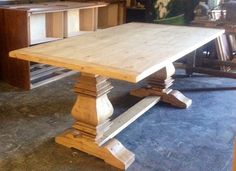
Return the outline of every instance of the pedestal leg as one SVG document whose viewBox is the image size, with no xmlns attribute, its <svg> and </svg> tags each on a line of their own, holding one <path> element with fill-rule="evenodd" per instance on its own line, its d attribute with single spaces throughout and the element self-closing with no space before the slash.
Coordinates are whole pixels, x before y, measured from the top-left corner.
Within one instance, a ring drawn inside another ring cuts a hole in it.
<svg viewBox="0 0 236 171">
<path fill-rule="evenodd" d="M 180 92 L 176 90 L 173 90 L 169 87 L 173 84 L 174 80 L 171 76 L 175 73 L 175 69 L 172 63 L 171 63 L 164 68 L 150 76 L 148 80 L 148 85 L 147 87 L 134 90 L 131 91 L 130 94 L 136 96 L 140 97 L 144 97 L 152 95 L 160 96 L 161 97 L 161 101 L 163 101 L 177 107 L 183 108 L 187 108 L 191 105 L 192 101 L 186 97 Z"/>
<path fill-rule="evenodd" d="M 107 80 L 106 78 L 101 76 L 82 73 L 79 79 L 79 83 L 75 85 L 75 91 L 78 95 L 77 100 L 72 110 L 72 114 L 76 121 L 72 128 L 68 130 L 64 133 L 56 138 L 56 142 L 70 148 L 75 148 L 87 153 L 95 156 L 102 159 L 109 164 L 121 169 L 126 169 L 134 160 L 134 154 L 128 150 L 116 139 L 112 139 L 107 142 L 102 146 L 99 146 L 99 139 L 103 136 L 104 132 L 108 130 L 111 124 L 112 123 L 108 120 L 113 113 L 113 108 L 107 96 L 107 92 L 108 94 L 112 88 L 111 84 Z"/>
</svg>

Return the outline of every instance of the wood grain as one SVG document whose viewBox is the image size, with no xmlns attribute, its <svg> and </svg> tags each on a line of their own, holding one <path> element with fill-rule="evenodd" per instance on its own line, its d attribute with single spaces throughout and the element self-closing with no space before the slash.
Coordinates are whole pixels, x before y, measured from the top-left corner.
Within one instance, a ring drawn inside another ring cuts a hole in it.
<svg viewBox="0 0 236 171">
<path fill-rule="evenodd" d="M 107 78 L 97 75 L 81 73 L 78 82 L 75 87 L 75 91 L 78 95 L 76 102 L 72 110 L 72 115 L 76 121 L 72 127 L 73 128 L 60 135 L 56 138 L 56 142 L 70 148 L 75 148 L 102 159 L 106 162 L 116 167 L 122 169 L 127 169 L 134 160 L 134 154 L 125 148 L 118 140 L 112 139 L 103 143 L 103 147 L 99 145 L 98 141 L 111 126 L 110 117 L 113 113 L 113 108 L 107 96 L 107 94 L 112 88 L 111 84 L 107 80 Z"/>
<path fill-rule="evenodd" d="M 0 45 L 1 53 L 2 54 L 0 58 L 3 64 L 2 67 L 2 72 L 3 79 L 12 85 L 17 86 L 24 89 L 30 89 L 29 68 L 29 62 L 24 60 L 17 60 L 10 58 L 9 59 L 8 53 L 9 51 L 17 49 L 24 47 L 28 47 L 29 43 L 28 27 L 28 17 L 27 12 L 23 11 L 11 10 L 6 10 L 2 9 L 3 20 L 0 21 L 1 22 L 1 26 L 4 31 L 4 32 L 0 34 L 0 37 L 2 37 L 4 43 Z M 14 19 L 17 18 L 17 20 Z"/>
<path fill-rule="evenodd" d="M 98 26 L 97 27 L 98 13 L 98 9 L 96 8 L 92 8 L 90 9 L 81 9 L 80 12 L 80 30 L 83 31 L 96 31 Z"/>
<path fill-rule="evenodd" d="M 172 26 L 152 24 L 136 23 L 130 23 L 106 29 L 92 33 L 54 42 L 43 44 L 10 52 L 10 57 L 26 60 L 53 65 L 79 71 L 93 74 L 97 74 L 131 82 L 137 82 L 156 72 L 168 64 L 175 61 L 180 58 L 205 44 L 223 34 L 225 30 L 217 29 L 177 26 Z"/>
<path fill-rule="evenodd" d="M 173 106 L 181 108 L 187 108 L 192 104 L 192 100 L 186 97 L 180 92 L 176 90 L 172 90 L 171 87 L 174 81 L 171 76 L 174 75 L 175 71 L 174 65 L 171 63 L 162 69 L 158 71 L 152 75 L 148 78 L 148 86 L 142 88 L 136 89 L 131 91 L 130 94 L 138 97 L 157 96 L 161 96 L 161 101 L 171 104 Z"/>
<path fill-rule="evenodd" d="M 67 131 L 61 135 L 57 136 L 56 138 L 56 142 L 69 148 L 75 148 L 81 151 L 85 152 L 89 154 L 97 157 L 103 160 L 107 163 L 111 165 L 120 169 L 125 170 L 133 163 L 135 159 L 135 155 L 130 151 L 125 148 L 118 140 L 114 139 L 113 139 L 109 141 L 101 147 L 95 142 L 93 141 L 89 141 L 88 139 L 81 137 L 79 132 L 76 130 L 71 129 Z"/>
<path fill-rule="evenodd" d="M 49 37 L 63 38 L 64 36 L 64 17 L 63 12 L 54 12 L 52 13 L 47 13 L 46 16 L 46 36 Z"/>
<path fill-rule="evenodd" d="M 160 101 L 160 97 L 158 96 L 150 96 L 146 97 L 142 100 L 136 104 L 120 115 L 112 121 L 112 125 L 110 127 L 98 141 L 100 146 L 101 145 L 102 145 L 110 139 L 114 137 L 118 134 L 124 129 L 132 123 L 141 116 L 152 107 Z"/>
</svg>

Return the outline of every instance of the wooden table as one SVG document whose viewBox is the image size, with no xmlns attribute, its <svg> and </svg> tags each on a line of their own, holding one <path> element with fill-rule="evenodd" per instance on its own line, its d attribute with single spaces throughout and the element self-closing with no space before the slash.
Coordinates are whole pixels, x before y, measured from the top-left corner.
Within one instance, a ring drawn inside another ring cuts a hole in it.
<svg viewBox="0 0 236 171">
<path fill-rule="evenodd" d="M 174 74 L 175 69 L 172 63 L 173 62 L 201 46 L 223 34 L 224 30 L 217 29 L 186 27 L 136 23 L 132 23 L 114 27 L 88 34 L 48 43 L 18 50 L 10 52 L 10 56 L 14 58 L 48 64 L 81 72 L 78 82 L 75 86 L 74 90 L 78 95 L 77 100 L 72 110 L 72 114 L 76 121 L 72 128 L 57 137 L 56 142 L 68 147 L 73 147 L 102 159 L 106 162 L 118 168 L 125 169 L 134 161 L 134 154 L 128 150 L 117 140 L 113 138 L 116 135 L 145 112 L 161 100 L 177 107 L 186 108 L 191 105 L 191 100 L 179 92 L 170 88 L 174 80 L 170 77 Z M 107 96 L 112 88 L 111 84 L 106 80 L 109 78 L 124 80 L 132 83 L 136 83 L 148 77 L 149 86 L 131 91 L 131 94 L 145 98 L 136 104 L 117 118 L 112 121 L 109 120 L 113 112 L 113 108 Z"/>
</svg>

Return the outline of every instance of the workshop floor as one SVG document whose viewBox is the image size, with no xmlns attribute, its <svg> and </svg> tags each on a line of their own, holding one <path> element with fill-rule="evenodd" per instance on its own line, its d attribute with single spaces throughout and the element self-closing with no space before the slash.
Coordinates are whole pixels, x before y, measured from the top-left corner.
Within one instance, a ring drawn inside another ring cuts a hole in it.
<svg viewBox="0 0 236 171">
<path fill-rule="evenodd" d="M 162 103 L 155 106 L 116 137 L 129 149 L 136 154 L 136 161 L 129 167 L 128 171 L 230 171 L 231 167 L 234 137 L 236 132 L 236 80 L 198 75 L 188 78 L 182 72 L 178 72 L 174 87 L 181 89 L 184 94 L 193 100 L 192 106 L 188 109 L 178 109 Z M 0 171 L 103 171 L 118 170 L 104 163 L 103 161 L 74 149 L 69 149 L 55 143 L 54 137 L 71 126 L 73 122 L 70 112 L 76 97 L 72 90 L 76 76 L 72 76 L 30 91 L 21 91 L 4 83 L 0 83 Z M 129 107 L 136 103 L 138 99 L 128 95 L 128 91 L 134 86 L 124 82 L 112 81 L 115 88 L 109 95 L 112 102 L 115 108 L 115 115 L 124 111 Z"/>
</svg>

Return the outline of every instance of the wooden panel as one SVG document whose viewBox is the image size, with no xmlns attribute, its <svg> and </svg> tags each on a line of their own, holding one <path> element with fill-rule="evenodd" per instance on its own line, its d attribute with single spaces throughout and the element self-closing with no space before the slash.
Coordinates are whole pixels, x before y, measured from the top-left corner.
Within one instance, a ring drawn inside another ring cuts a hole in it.
<svg viewBox="0 0 236 171">
<path fill-rule="evenodd" d="M 5 39 L 5 35 L 6 35 L 4 31 L 4 27 L 1 26 L 4 26 L 4 22 L 3 17 L 4 19 L 3 14 L 3 9 L 0 9 L 0 26 L 1 24 L 0 30 L 0 34 L 1 32 L 0 37 L 0 79 L 3 79 L 4 75 L 3 74 L 4 69 L 3 71 L 4 63 L 3 64 L 4 57 L 4 53 L 5 45 L 4 41 Z"/>
<path fill-rule="evenodd" d="M 29 20 L 30 36 L 30 42 L 34 42 L 38 40 L 45 39 L 46 37 L 46 15 L 44 14 L 33 14 L 35 15 L 30 15 Z"/>
<path fill-rule="evenodd" d="M 119 22 L 119 15 L 118 17 L 119 11 L 119 4 L 110 4 L 108 7 L 108 14 L 107 12 L 108 18 L 108 26 L 110 27 L 118 25 L 119 24 L 118 20 Z"/>
<path fill-rule="evenodd" d="M 100 7 L 102 8 L 98 8 L 98 28 L 107 28 L 108 26 L 107 22 L 108 18 L 108 14 L 107 16 L 108 11 L 108 7 Z"/>
<path fill-rule="evenodd" d="M 80 18 L 79 9 L 71 9 L 65 12 L 65 37 L 68 37 L 78 35 L 80 30 L 80 20 L 79 22 Z"/>
<path fill-rule="evenodd" d="M 30 87 L 29 74 L 29 62 L 27 61 L 16 59 L 9 58 L 9 54 L 8 56 L 9 51 L 21 48 L 26 47 L 29 45 L 28 40 L 29 40 L 28 31 L 28 16 L 26 11 L 8 10 L 3 10 L 4 12 L 4 24 L 2 29 L 4 29 L 5 35 L 7 35 L 4 40 L 5 48 L 0 50 L 4 51 L 3 52 L 2 61 L 4 63 L 3 68 L 3 79 L 12 85 L 25 89 L 29 89 Z"/>
<path fill-rule="evenodd" d="M 11 57 L 48 64 L 89 73 L 103 75 L 111 78 L 129 81 L 132 82 L 137 82 L 143 79 L 164 67 L 198 48 L 219 36 L 223 34 L 225 30 L 193 27 L 163 25 L 139 23 L 130 23 L 126 24 L 71 38 L 23 49 L 11 52 Z"/>
<path fill-rule="evenodd" d="M 119 26 L 120 24 L 124 24 L 126 19 L 126 8 L 125 3 L 121 3 L 119 5 L 118 18 L 118 22 Z"/>
<path fill-rule="evenodd" d="M 55 12 L 51 13 L 46 13 L 46 36 L 49 37 L 63 38 L 64 36 L 64 13 L 62 12 Z"/>
<path fill-rule="evenodd" d="M 108 6 L 104 7 L 98 9 L 98 27 L 101 28 L 105 28 L 115 26 L 119 24 L 119 4 L 117 3 L 115 4 L 109 4 Z"/>
<path fill-rule="evenodd" d="M 96 31 L 97 27 L 97 20 L 98 12 L 97 8 L 92 8 L 88 9 L 81 9 L 80 12 L 80 30 L 83 31 Z"/>
<path fill-rule="evenodd" d="M 156 96 L 150 96 L 146 97 L 142 100 L 136 104 L 120 115 L 112 121 L 112 125 L 111 126 L 104 134 L 102 138 L 98 140 L 100 146 L 101 145 L 102 145 L 110 139 L 114 137 L 124 129 L 127 127 L 137 119 L 141 116 L 152 107 L 160 101 L 160 97 Z"/>
</svg>

